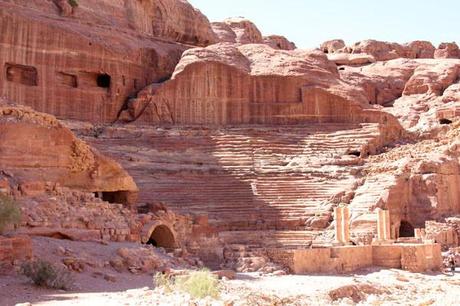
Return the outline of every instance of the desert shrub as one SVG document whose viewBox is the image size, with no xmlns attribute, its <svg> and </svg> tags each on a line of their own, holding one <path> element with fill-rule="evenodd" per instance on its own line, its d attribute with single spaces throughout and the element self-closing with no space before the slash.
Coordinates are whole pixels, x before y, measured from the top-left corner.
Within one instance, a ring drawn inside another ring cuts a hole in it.
<svg viewBox="0 0 460 306">
<path fill-rule="evenodd" d="M 74 8 L 78 7 L 78 5 L 79 5 L 77 0 L 68 0 L 68 3 Z"/>
<path fill-rule="evenodd" d="M 220 289 L 219 279 L 208 270 L 201 270 L 199 271 L 193 271 L 188 274 L 172 277 L 166 274 L 159 272 L 154 275 L 153 280 L 154 286 L 164 288 L 167 292 L 171 292 L 174 290 L 178 290 L 189 293 L 194 298 L 198 298 L 200 299 L 209 296 L 215 298 L 219 297 Z"/>
<path fill-rule="evenodd" d="M 154 287 L 160 287 L 164 288 L 167 292 L 172 292 L 174 287 L 174 278 L 173 278 L 166 274 L 161 272 L 157 272 L 154 276 L 153 279 L 153 283 Z"/>
<path fill-rule="evenodd" d="M 194 271 L 187 275 L 176 277 L 175 284 L 178 289 L 189 293 L 192 297 L 197 298 L 203 298 L 209 296 L 215 298 L 219 297 L 220 290 L 219 279 L 208 270 L 202 270 L 200 271 Z"/>
<path fill-rule="evenodd" d="M 12 224 L 16 224 L 20 222 L 21 214 L 20 209 L 15 201 L 11 197 L 4 195 L 0 194 L 0 235 L 4 231 L 7 226 Z"/>
<path fill-rule="evenodd" d="M 42 259 L 37 261 L 27 262 L 22 265 L 20 271 L 24 275 L 29 278 L 33 281 L 35 285 L 42 287 L 67 290 L 71 288 L 73 284 L 74 280 L 70 272 L 62 268 L 56 267 L 51 263 Z"/>
</svg>

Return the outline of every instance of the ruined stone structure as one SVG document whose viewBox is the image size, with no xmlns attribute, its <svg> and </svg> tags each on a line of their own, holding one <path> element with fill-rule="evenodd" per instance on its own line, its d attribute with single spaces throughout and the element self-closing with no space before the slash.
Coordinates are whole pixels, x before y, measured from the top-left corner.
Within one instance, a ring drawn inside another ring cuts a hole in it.
<svg viewBox="0 0 460 306">
<path fill-rule="evenodd" d="M 335 242 L 339 244 L 344 245 L 348 244 L 350 241 L 350 234 L 349 229 L 350 231 L 349 208 L 347 207 L 336 207 L 334 209 L 335 231 Z"/>
</svg>

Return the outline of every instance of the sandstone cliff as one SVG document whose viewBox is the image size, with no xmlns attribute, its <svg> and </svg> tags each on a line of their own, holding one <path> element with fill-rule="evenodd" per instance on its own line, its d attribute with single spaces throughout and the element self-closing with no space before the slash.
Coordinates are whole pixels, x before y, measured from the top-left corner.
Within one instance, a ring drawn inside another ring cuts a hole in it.
<svg viewBox="0 0 460 306">
<path fill-rule="evenodd" d="M 321 52 L 296 50 L 292 51 L 275 50 L 262 44 L 235 45 L 228 43 L 211 45 L 206 48 L 195 48 L 184 53 L 170 81 L 162 84 L 155 84 L 147 88 L 139 94 L 137 99 L 131 100 L 127 111 L 122 114 L 122 119 L 142 123 L 169 124 L 211 124 L 215 125 L 238 124 L 288 124 L 320 122 L 386 122 L 397 129 L 398 123 L 390 116 L 369 107 L 364 91 L 341 80 L 336 67 Z"/>
<path fill-rule="evenodd" d="M 38 1 L 18 0 L 0 2 L 0 18 L 2 30 L 0 34 L 0 64 L 5 69 L 0 75 L 0 96 L 4 96 L 18 103 L 30 106 L 36 110 L 53 114 L 61 118 L 84 120 L 95 122 L 110 122 L 115 121 L 127 98 L 134 95 L 148 84 L 164 81 L 170 77 L 183 51 L 196 45 L 205 46 L 217 40 L 206 17 L 185 1 L 176 0 L 120 1 L 108 1 L 82 0 L 78 2 L 78 7 L 71 8 L 69 13 L 63 15 L 59 5 L 68 1 Z"/>
</svg>

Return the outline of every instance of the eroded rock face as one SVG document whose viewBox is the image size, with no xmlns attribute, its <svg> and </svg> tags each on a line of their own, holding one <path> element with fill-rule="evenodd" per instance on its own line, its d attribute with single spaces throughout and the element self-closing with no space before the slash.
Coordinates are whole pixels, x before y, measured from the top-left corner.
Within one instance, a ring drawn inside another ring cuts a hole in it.
<svg viewBox="0 0 460 306">
<path fill-rule="evenodd" d="M 251 22 L 251 21 L 241 17 L 235 17 L 233 18 L 229 18 L 223 21 L 223 23 L 229 26 L 236 35 L 235 40 L 236 43 L 245 44 L 260 43 L 264 43 L 263 37 L 260 31 L 255 24 Z"/>
<path fill-rule="evenodd" d="M 432 42 L 424 41 L 414 41 L 404 45 L 405 49 L 405 57 L 409 58 L 422 59 L 429 59 L 434 57 L 434 53 L 436 48 L 430 43 Z"/>
<path fill-rule="evenodd" d="M 16 0 L 0 3 L 0 15 L 2 31 L 0 35 L 0 65 L 5 68 L 0 75 L 0 96 L 4 96 L 18 103 L 30 106 L 39 111 L 50 113 L 61 118 L 83 120 L 102 123 L 115 121 L 127 98 L 134 95 L 148 84 L 164 81 L 170 77 L 183 51 L 194 46 L 204 46 L 214 43 L 217 39 L 206 17 L 185 1 L 179 0 L 158 0 L 98 1 L 94 0 L 78 1 L 78 7 L 69 9 L 67 1 Z M 72 52 L 62 52 L 62 50 L 72 50 Z"/>
<path fill-rule="evenodd" d="M 434 58 L 435 48 L 429 41 L 415 41 L 400 45 L 402 44 L 373 40 L 364 40 L 347 47 L 343 41 L 344 40 L 331 40 L 323 43 L 320 48 L 325 53 L 340 53 L 363 54 L 371 55 L 376 61 L 386 61 L 401 58 L 421 59 L 428 58 Z"/>
<path fill-rule="evenodd" d="M 351 66 L 362 66 L 368 64 L 373 63 L 376 61 L 374 57 L 370 55 L 366 54 L 358 54 L 338 53 L 327 54 L 328 59 L 333 62 L 338 66 L 342 65 Z"/>
<path fill-rule="evenodd" d="M 441 43 L 438 48 L 439 49 L 436 49 L 434 54 L 434 58 L 456 58 L 456 59 L 460 58 L 460 50 L 458 46 L 455 42 L 451 43 Z"/>
<path fill-rule="evenodd" d="M 9 2 L 15 6 L 39 10 L 48 15 L 62 14 L 66 17 L 70 15 L 76 19 L 100 26 L 113 26 L 124 32 L 130 29 L 138 33 L 187 44 L 205 46 L 216 42 L 216 37 L 206 16 L 196 9 L 185 0 L 128 0 L 124 1 L 94 0 L 80 0 L 76 1 L 78 5 L 73 7 L 67 0 L 56 0 L 44 2 L 37 0 L 15 0 Z M 73 21 L 66 19 L 65 24 Z"/>
<path fill-rule="evenodd" d="M 265 44 L 275 49 L 282 50 L 293 50 L 297 48 L 294 43 L 289 41 L 286 37 L 278 35 L 272 35 L 263 37 L 260 31 L 254 23 L 242 17 L 238 17 L 234 18 L 229 18 L 221 22 L 213 22 L 212 25 L 213 30 L 217 36 L 219 42 L 225 42 L 241 44 Z"/>
<path fill-rule="evenodd" d="M 8 172 L 19 185 L 22 194 L 32 194 L 46 190 L 46 186 L 55 184 L 88 192 L 102 192 L 107 196 L 111 195 L 119 203 L 131 203 L 135 202 L 138 189 L 132 178 L 114 161 L 102 155 L 82 141 L 78 139 L 66 128 L 52 116 L 35 112 L 29 108 L 0 105 L 0 126 L 1 136 L 0 149 L 2 153 L 0 157 L 0 168 Z"/>
<path fill-rule="evenodd" d="M 366 92 L 369 103 L 387 106 L 385 110 L 399 118 L 401 123 L 408 129 L 423 130 L 427 131 L 438 125 L 441 118 L 452 119 L 457 112 L 458 95 L 459 59 L 397 59 L 389 61 L 380 61 L 367 66 L 357 67 L 343 66 L 339 72 L 344 80 L 363 88 Z"/>
<path fill-rule="evenodd" d="M 344 41 L 340 39 L 337 39 L 333 40 L 327 41 L 321 44 L 320 49 L 325 53 L 336 53 L 339 51 L 345 51 L 343 50 L 346 46 Z"/>
<path fill-rule="evenodd" d="M 323 53 L 315 51 L 311 52 L 302 50 L 286 51 L 275 50 L 265 45 L 236 45 L 227 43 L 189 50 L 184 54 L 173 75 L 172 80 L 158 86 L 151 86 L 139 94 L 137 99 L 130 101 L 128 111 L 123 114 L 123 118 L 141 123 L 170 124 L 209 124 L 216 125 L 239 124 L 293 124 L 305 122 L 354 122 L 386 120 L 392 122 L 391 118 L 382 119 L 382 113 L 365 110 L 367 102 L 363 91 L 351 86 L 339 79 L 336 66 L 328 60 Z M 314 99 L 320 99 L 325 102 L 316 104 Z"/>
<path fill-rule="evenodd" d="M 292 50 L 296 49 L 296 45 L 294 43 L 289 41 L 286 37 L 277 35 L 273 35 L 265 37 L 264 38 L 264 43 L 275 49 L 284 50 Z"/>
<path fill-rule="evenodd" d="M 391 43 L 373 40 L 366 40 L 354 44 L 351 48 L 351 53 L 356 54 L 364 53 L 372 55 L 377 61 L 385 61 L 403 57 L 405 56 L 405 52 L 404 47 L 399 44 L 395 43 Z"/>
</svg>

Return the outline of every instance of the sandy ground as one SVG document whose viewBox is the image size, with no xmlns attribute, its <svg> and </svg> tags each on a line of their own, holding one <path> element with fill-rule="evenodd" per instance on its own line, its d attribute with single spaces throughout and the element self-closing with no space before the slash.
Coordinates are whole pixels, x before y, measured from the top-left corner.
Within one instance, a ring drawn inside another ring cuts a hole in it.
<svg viewBox="0 0 460 306">
<path fill-rule="evenodd" d="M 136 246 L 135 244 L 115 243 L 108 245 L 65 241 L 46 238 L 34 238 L 34 246 L 38 255 L 45 256 L 48 260 L 57 262 L 61 259 L 56 255 L 55 249 L 59 247 L 71 248 L 79 256 L 88 256 L 102 263 L 93 267 L 87 267 L 83 273 L 75 273 L 75 288 L 71 291 L 52 290 L 34 287 L 27 279 L 12 272 L 0 274 L 0 306 L 9 306 L 18 303 L 30 303 L 34 305 L 83 305 L 87 306 L 132 305 L 216 305 L 286 305 L 357 305 L 352 300 L 347 298 L 336 301 L 331 300 L 328 293 L 332 290 L 344 286 L 356 284 L 368 284 L 379 290 L 380 294 L 365 294 L 358 305 L 460 305 L 460 270 L 453 276 L 440 273 L 430 274 L 410 273 L 406 271 L 371 269 L 348 275 L 264 276 L 254 273 L 238 274 L 236 279 L 222 281 L 222 294 L 218 300 L 207 299 L 195 302 L 188 294 L 177 292 L 165 292 L 160 288 L 153 289 L 152 275 L 135 275 L 128 272 L 119 273 L 103 263 L 111 258 L 118 248 Z M 115 277 L 115 281 L 106 281 L 100 274 L 109 273 Z"/>
</svg>

